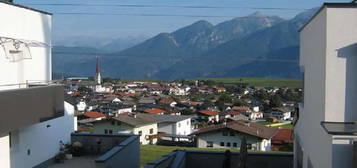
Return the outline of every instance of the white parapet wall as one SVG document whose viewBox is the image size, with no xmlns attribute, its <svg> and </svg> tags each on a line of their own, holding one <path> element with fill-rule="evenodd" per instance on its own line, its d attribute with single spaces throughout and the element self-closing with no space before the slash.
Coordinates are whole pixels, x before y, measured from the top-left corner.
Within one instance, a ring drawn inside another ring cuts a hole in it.
<svg viewBox="0 0 357 168">
<path fill-rule="evenodd" d="M 18 168 L 33 167 L 38 165 L 52 158 L 59 153 L 60 149 L 60 141 L 66 144 L 71 142 L 71 138 L 70 134 L 74 131 L 75 127 L 74 120 L 74 112 L 73 108 L 74 107 L 65 102 L 65 115 L 61 117 L 44 122 L 36 124 L 11 132 L 11 168 Z"/>
</svg>

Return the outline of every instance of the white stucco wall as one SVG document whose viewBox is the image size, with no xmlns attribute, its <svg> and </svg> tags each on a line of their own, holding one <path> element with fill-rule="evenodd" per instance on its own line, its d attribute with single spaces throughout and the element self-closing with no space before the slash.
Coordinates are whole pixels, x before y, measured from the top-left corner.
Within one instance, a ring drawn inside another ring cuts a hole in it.
<svg viewBox="0 0 357 168">
<path fill-rule="evenodd" d="M 10 168 L 10 150 L 9 145 L 10 147 L 9 140 L 9 136 L 2 136 L 4 137 L 0 137 L 0 159 L 1 167 L 6 168 Z"/>
<path fill-rule="evenodd" d="M 191 134 L 191 119 L 189 118 L 190 119 L 183 120 L 179 122 L 178 121 L 175 125 L 176 127 L 176 131 L 175 134 L 178 135 L 187 135 Z"/>
<path fill-rule="evenodd" d="M 74 113 L 73 108 L 74 107 L 65 102 L 65 116 L 54 119 L 44 122 L 36 124 L 11 132 L 11 140 L 12 146 L 10 150 L 11 156 L 11 168 L 19 168 L 32 167 L 37 165 L 53 157 L 59 153 L 60 145 L 59 141 L 63 141 L 63 143 L 70 143 L 70 134 L 74 131 L 75 127 L 74 122 Z M 28 156 L 28 149 L 31 152 Z"/>
<path fill-rule="evenodd" d="M 49 15 L 3 3 L 0 3 L 0 11 L 5 14 L 0 16 L 0 20 L 3 24 L 0 28 L 0 37 L 5 37 L 17 39 L 22 39 L 30 41 L 35 41 L 43 43 L 49 46 L 51 45 L 51 15 Z M 11 62 L 6 58 L 2 48 L 0 50 L 0 65 L 1 69 L 0 74 L 1 78 L 0 85 L 24 83 L 27 81 L 36 80 L 51 80 L 51 47 L 30 47 L 32 58 L 15 62 Z M 7 89 L 4 87 L 0 87 L 0 89 Z"/>
<path fill-rule="evenodd" d="M 357 114 L 355 111 L 357 108 L 357 77 L 354 72 L 357 72 L 357 59 L 356 55 L 357 51 L 357 19 L 357 9 L 352 7 L 341 8 L 329 7 L 324 9 L 300 32 L 300 63 L 303 67 L 305 71 L 304 96 L 304 103 L 303 110 L 300 110 L 300 118 L 295 128 L 295 132 L 303 149 L 304 157 L 304 167 L 306 167 L 309 159 L 313 167 L 347 167 L 352 166 L 351 151 L 349 148 L 338 148 L 333 142 L 343 143 L 343 140 L 336 141 L 332 136 L 327 134 L 320 125 L 320 121 L 331 121 L 344 122 L 357 120 Z"/>
<path fill-rule="evenodd" d="M 300 114 L 299 119 L 295 127 L 295 139 L 299 139 L 303 151 L 304 163 L 304 167 L 307 167 L 307 161 L 309 157 L 315 167 L 323 167 L 328 168 L 331 164 L 331 139 L 325 132 L 319 123 L 325 120 L 325 97 L 326 55 L 326 18 L 327 12 L 324 8 L 300 33 L 300 64 L 304 71 L 304 100 L 303 109 L 300 109 Z"/>
<path fill-rule="evenodd" d="M 157 139 L 152 140 L 152 141 L 151 143 L 148 136 L 150 135 L 154 135 L 157 134 L 158 130 L 157 124 L 155 123 L 156 124 L 152 124 L 139 127 L 133 129 L 134 133 L 135 134 L 139 134 L 139 131 L 142 131 L 142 133 L 140 137 L 140 142 L 144 145 L 152 143 L 150 144 L 156 144 L 157 140 Z M 153 133 L 150 133 L 150 129 L 153 129 Z"/>
<path fill-rule="evenodd" d="M 234 136 L 230 136 L 228 130 L 228 136 L 223 136 L 223 131 L 221 130 L 217 130 L 219 131 L 214 131 L 207 133 L 201 134 L 197 136 L 197 147 L 202 148 L 207 148 L 207 142 L 209 141 L 213 142 L 213 148 L 229 148 L 229 147 L 226 146 L 227 142 L 229 142 L 231 146 L 230 148 L 235 148 L 240 148 L 242 136 L 246 136 L 247 144 L 251 144 L 252 146 L 252 150 L 269 151 L 271 150 L 271 145 L 270 140 L 260 139 L 262 138 L 254 137 L 249 135 L 236 132 Z M 237 143 L 237 147 L 233 147 L 233 143 Z M 225 146 L 221 146 L 220 143 L 224 142 Z"/>
</svg>

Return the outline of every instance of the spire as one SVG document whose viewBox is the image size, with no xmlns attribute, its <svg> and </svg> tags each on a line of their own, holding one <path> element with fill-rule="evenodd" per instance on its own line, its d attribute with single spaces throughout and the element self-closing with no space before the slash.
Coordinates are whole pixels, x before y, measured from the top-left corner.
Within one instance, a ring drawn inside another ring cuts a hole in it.
<svg viewBox="0 0 357 168">
<path fill-rule="evenodd" d="M 96 62 L 96 75 L 98 75 L 100 73 L 99 60 L 98 56 L 95 58 L 97 59 Z"/>
<path fill-rule="evenodd" d="M 99 61 L 98 55 L 96 58 L 97 58 L 96 67 L 96 76 L 95 80 L 96 78 L 96 83 L 97 85 L 101 85 L 101 75 Z"/>
</svg>

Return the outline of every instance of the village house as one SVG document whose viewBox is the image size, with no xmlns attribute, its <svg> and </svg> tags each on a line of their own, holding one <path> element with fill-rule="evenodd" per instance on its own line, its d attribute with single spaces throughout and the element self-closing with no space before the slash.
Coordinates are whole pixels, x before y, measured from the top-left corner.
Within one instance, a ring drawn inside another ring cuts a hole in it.
<svg viewBox="0 0 357 168">
<path fill-rule="evenodd" d="M 204 120 L 208 122 L 218 122 L 219 120 L 219 113 L 215 111 L 207 109 L 208 110 L 203 110 L 198 112 L 197 114 L 199 119 Z"/>
<path fill-rule="evenodd" d="M 290 129 L 279 129 L 277 133 L 272 139 L 272 150 L 277 151 L 292 151 L 293 149 L 293 131 Z"/>
<path fill-rule="evenodd" d="M 153 138 L 151 137 L 157 135 L 158 131 L 157 123 L 157 119 L 146 115 L 145 116 L 140 114 L 122 114 L 115 117 L 112 117 L 104 120 L 92 122 L 93 126 L 93 133 L 100 134 L 109 134 L 126 133 L 130 133 L 135 134 L 140 136 L 140 143 L 145 145 L 146 144 L 154 144 L 157 142 L 157 138 Z"/>
<path fill-rule="evenodd" d="M 162 114 L 166 113 L 166 111 L 162 109 L 158 108 L 152 108 L 150 109 L 144 110 L 144 113 L 153 114 L 157 114 L 164 115 Z"/>
<path fill-rule="evenodd" d="M 263 151 L 271 151 L 271 140 L 273 136 L 277 133 L 278 129 L 264 126 L 246 121 L 233 121 L 227 122 L 221 124 L 206 126 L 191 134 L 196 136 L 197 140 L 197 147 L 202 148 L 240 148 L 241 142 L 244 136 L 246 139 L 248 149 L 252 150 Z"/>
<path fill-rule="evenodd" d="M 272 109 L 269 115 L 271 116 L 269 117 L 274 117 L 280 120 L 290 120 L 291 118 L 291 110 L 284 108 L 272 108 Z"/>
</svg>

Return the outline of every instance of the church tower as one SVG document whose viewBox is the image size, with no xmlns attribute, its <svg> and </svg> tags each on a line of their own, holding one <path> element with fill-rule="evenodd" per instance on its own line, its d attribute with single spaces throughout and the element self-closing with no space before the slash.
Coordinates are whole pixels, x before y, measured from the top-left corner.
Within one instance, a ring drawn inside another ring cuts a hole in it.
<svg viewBox="0 0 357 168">
<path fill-rule="evenodd" d="M 97 55 L 96 69 L 96 73 L 95 80 L 97 85 L 101 85 L 102 80 L 101 75 L 99 61 L 99 59 Z"/>
</svg>

